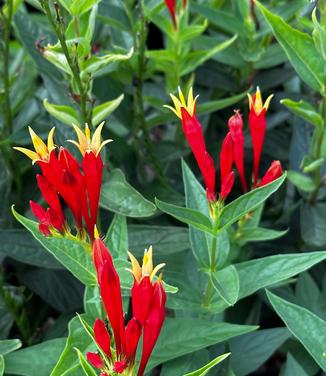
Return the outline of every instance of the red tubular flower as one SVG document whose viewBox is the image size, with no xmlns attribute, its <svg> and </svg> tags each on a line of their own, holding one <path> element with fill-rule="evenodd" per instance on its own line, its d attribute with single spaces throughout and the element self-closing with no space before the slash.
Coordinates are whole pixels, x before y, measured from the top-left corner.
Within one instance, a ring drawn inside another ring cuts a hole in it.
<svg viewBox="0 0 326 376">
<path fill-rule="evenodd" d="M 100 355 L 96 353 L 88 352 L 86 354 L 87 359 L 95 368 L 102 369 L 104 364 L 102 359 Z"/>
<path fill-rule="evenodd" d="M 235 115 L 230 118 L 228 122 L 229 129 L 233 143 L 233 151 L 234 161 L 239 174 L 240 179 L 242 186 L 244 192 L 247 192 L 247 185 L 245 177 L 244 160 L 244 144 L 243 125 L 243 121 L 241 115 L 239 111 L 235 111 Z"/>
<path fill-rule="evenodd" d="M 176 18 L 176 0 L 164 0 L 165 2 L 165 4 L 170 14 L 171 18 L 173 22 L 174 27 L 178 26 L 177 25 Z"/>
<path fill-rule="evenodd" d="M 48 236 L 51 234 L 50 227 L 51 225 L 49 217 L 47 212 L 43 207 L 36 203 L 31 200 L 30 202 L 30 206 L 32 211 L 35 216 L 39 221 L 39 230 L 43 235 Z"/>
<path fill-rule="evenodd" d="M 25 154 L 41 167 L 42 175 L 37 176 L 39 187 L 44 198 L 50 206 L 48 213 L 49 218 L 45 219 L 46 215 L 39 210 L 39 216 L 42 217 L 42 233 L 49 235 L 51 231 L 49 225 L 55 228 L 60 232 L 68 230 L 63 228 L 64 220 L 59 198 L 59 195 L 67 205 L 72 213 L 75 220 L 78 234 L 84 235 L 84 225 L 86 225 L 91 241 L 93 240 L 94 227 L 96 224 L 99 205 L 100 192 L 102 180 L 103 163 L 100 154 L 101 148 L 112 140 L 101 141 L 101 133 L 104 123 L 101 123 L 96 129 L 92 137 L 89 129 L 86 124 L 85 133 L 74 125 L 78 137 L 78 141 L 69 141 L 77 146 L 83 157 L 81 165 L 67 149 L 60 147 L 57 157 L 53 139 L 54 127 L 49 133 L 47 145 L 35 133 L 30 127 L 29 130 L 35 150 L 34 151 L 18 147 L 14 148 Z M 47 220 L 50 224 L 46 224 Z"/>
<path fill-rule="evenodd" d="M 266 112 L 268 108 L 273 95 L 270 95 L 267 99 L 263 105 L 261 94 L 259 87 L 257 87 L 256 93 L 253 97 L 248 94 L 249 100 L 249 126 L 252 140 L 253 150 L 253 185 L 256 186 L 259 178 L 259 168 L 263 145 L 265 136 L 266 128 Z"/>
<path fill-rule="evenodd" d="M 170 109 L 181 119 L 183 131 L 196 160 L 203 177 L 206 188 L 207 199 L 211 202 L 216 200 L 216 176 L 214 162 L 206 149 L 202 127 L 196 116 L 196 103 L 197 97 L 193 98 L 193 92 L 191 88 L 189 91 L 187 101 L 187 103 L 179 87 L 179 99 L 170 93 L 170 95 L 175 107 L 165 106 Z"/>
<path fill-rule="evenodd" d="M 128 323 L 125 330 L 126 334 L 126 347 L 124 353 L 129 363 L 134 361 L 138 344 L 140 337 L 142 333 L 142 326 L 140 322 L 134 317 L 128 322 Z"/>
<path fill-rule="evenodd" d="M 106 355 L 110 358 L 111 356 L 110 336 L 104 322 L 97 318 L 94 324 L 94 336 L 96 341 L 98 345 Z"/>
<path fill-rule="evenodd" d="M 282 167 L 280 161 L 277 160 L 272 162 L 269 168 L 261 180 L 258 186 L 258 187 L 262 187 L 263 186 L 270 183 L 280 177 L 283 173 Z"/>
<path fill-rule="evenodd" d="M 153 268 L 152 253 L 152 247 L 144 253 L 142 267 L 133 255 L 129 253 L 132 264 L 132 273 L 134 277 L 134 285 L 132 289 L 132 297 L 133 317 L 125 328 L 122 306 L 121 290 L 119 277 L 114 267 L 112 257 L 99 235 L 95 226 L 94 235 L 95 239 L 93 244 L 94 262 L 97 273 L 101 296 L 114 334 L 116 352 L 112 352 L 110 346 L 110 337 L 103 321 L 97 319 L 94 325 L 95 340 L 108 359 L 105 363 L 100 355 L 92 353 L 88 357 L 90 363 L 101 370 L 103 375 L 110 375 L 112 371 L 121 375 L 126 369 L 133 370 L 138 343 L 144 328 L 143 349 L 143 354 L 138 375 L 142 375 L 160 332 L 165 316 L 165 306 L 166 296 L 160 275 L 157 281 L 153 283 L 154 275 L 166 264 L 161 264 Z"/>
<path fill-rule="evenodd" d="M 124 319 L 119 276 L 116 271 L 113 264 L 112 257 L 101 239 L 98 238 L 94 240 L 93 247 L 93 252 L 94 262 L 97 272 L 101 296 L 110 321 L 114 336 L 117 354 L 120 355 L 125 345 L 125 338 Z"/>
<path fill-rule="evenodd" d="M 234 160 L 233 155 L 233 146 L 232 137 L 230 131 L 226 136 L 223 141 L 220 156 L 220 175 L 221 187 L 220 196 L 222 200 L 225 200 L 231 191 L 234 183 L 234 174 L 232 170 L 233 160 Z"/>
<path fill-rule="evenodd" d="M 162 283 L 159 279 L 154 285 L 153 297 L 148 318 L 145 323 L 144 327 L 143 344 L 142 355 L 138 372 L 137 376 L 141 376 L 143 375 L 150 356 L 152 352 L 160 333 L 165 317 L 165 310 L 166 294 L 162 285 Z"/>
<path fill-rule="evenodd" d="M 64 218 L 61 206 L 57 191 L 55 189 L 48 181 L 44 176 L 37 174 L 36 177 L 38 185 L 39 188 L 43 197 L 53 211 L 57 213 L 58 217 L 61 221 L 63 225 Z"/>
</svg>

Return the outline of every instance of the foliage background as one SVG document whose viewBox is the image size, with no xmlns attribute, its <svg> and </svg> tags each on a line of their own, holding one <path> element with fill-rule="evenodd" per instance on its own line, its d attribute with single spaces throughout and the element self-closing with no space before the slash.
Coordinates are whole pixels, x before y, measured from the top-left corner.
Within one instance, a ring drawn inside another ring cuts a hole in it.
<svg viewBox="0 0 326 376">
<path fill-rule="evenodd" d="M 190 1 L 188 14 L 183 19 L 183 32 L 178 40 L 171 39 L 172 23 L 162 1 L 153 0 L 145 1 L 144 7 L 133 1 L 103 0 L 98 3 L 94 32 L 91 42 L 94 54 L 116 53 L 127 55 L 134 48 L 131 58 L 110 63 L 94 74 L 90 92 L 95 107 L 113 100 L 124 94 L 124 98 L 114 111 L 104 111 L 103 119 L 107 120 L 103 137 L 115 139 L 105 151 L 106 172 L 102 194 L 101 227 L 104 234 L 113 219 L 120 224 L 127 215 L 128 239 L 120 234 L 119 239 L 139 256 L 152 243 L 158 261 L 164 260 L 166 280 L 179 288 L 170 305 L 170 317 L 195 318 L 196 294 L 202 277 L 190 249 L 188 229 L 178 221 L 157 211 L 154 205 L 154 197 L 180 206 L 185 203 L 181 163 L 182 157 L 198 177 L 197 166 L 188 148 L 178 122 L 162 105 L 169 103 L 168 92 L 176 92 L 178 84 L 185 88 L 192 86 L 200 96 L 198 109 L 210 152 L 217 161 L 222 140 L 227 131 L 227 120 L 235 108 L 240 108 L 246 120 L 248 112 L 247 92 L 259 85 L 265 98 L 274 92 L 270 111 L 262 164 L 265 171 L 273 159 L 280 159 L 285 169 L 299 172 L 305 155 L 310 153 L 313 124 L 292 114 L 280 101 L 285 98 L 296 100 L 305 99 L 318 105 L 321 96 L 302 81 L 257 8 L 254 20 L 250 15 L 249 1 L 231 0 Z M 72 107 L 74 116 L 80 116 L 80 105 L 74 100 L 66 75 L 44 57 L 43 47 L 58 40 L 37 1 L 29 0 L 16 3 L 10 38 L 10 95 L 12 122 L 8 128 L 8 114 L 3 85 L 1 93 L 2 111 L 0 115 L 1 130 L 0 189 L 1 230 L 0 339 L 20 338 L 26 348 L 5 356 L 6 372 L 16 375 L 33 375 L 37 368 L 39 376 L 47 375 L 56 363 L 64 346 L 69 321 L 71 333 L 78 337 L 71 321 L 76 312 L 84 312 L 84 286 L 36 241 L 12 216 L 10 208 L 13 202 L 18 212 L 30 217 L 28 199 L 39 200 L 35 182 L 35 170 L 26 159 L 11 149 L 13 145 L 30 145 L 27 129 L 28 124 L 44 138 L 52 125 L 56 126 L 56 138 L 58 145 L 73 136 L 68 109 L 62 109 L 61 119 L 52 104 Z M 214 344 L 214 339 L 205 345 L 194 347 L 156 369 L 152 374 L 181 375 L 207 363 L 211 357 L 230 350 L 232 357 L 210 373 L 245 375 L 315 375 L 321 372 L 320 367 L 302 344 L 288 331 L 270 303 L 264 290 L 260 289 L 223 312 L 210 315 L 204 326 L 194 327 L 183 318 L 185 332 L 171 335 L 171 348 L 177 349 L 178 343 L 192 340 L 194 344 L 211 333 L 221 333 L 216 321 L 247 325 L 260 325 L 260 330 Z M 325 218 L 326 210 L 324 180 L 318 192 L 317 201 L 309 199 L 311 181 L 298 180 L 293 172 L 291 177 L 266 203 L 260 225 L 265 228 L 288 231 L 284 236 L 271 241 L 263 236 L 231 243 L 232 263 L 279 254 L 300 253 L 323 250 L 326 243 Z M 290 302 L 308 309 L 322 319 L 326 319 L 326 290 L 325 263 L 320 263 L 309 270 L 297 275 L 315 263 L 310 258 L 305 267 L 293 270 L 288 279 L 272 287 L 272 292 Z M 312 33 L 311 13 L 314 5 L 305 0 L 279 1 L 270 0 L 260 2 L 294 27 Z M 249 134 L 246 128 L 246 170 L 250 170 L 252 164 Z M 184 284 L 192 285 L 192 301 L 185 303 Z M 296 322 L 299 331 L 306 324 L 300 313 Z M 232 193 L 231 201 L 242 193 L 239 185 Z M 321 326 L 319 334 L 325 336 L 325 326 Z M 317 261 L 322 261 L 326 255 L 321 253 Z"/>
</svg>

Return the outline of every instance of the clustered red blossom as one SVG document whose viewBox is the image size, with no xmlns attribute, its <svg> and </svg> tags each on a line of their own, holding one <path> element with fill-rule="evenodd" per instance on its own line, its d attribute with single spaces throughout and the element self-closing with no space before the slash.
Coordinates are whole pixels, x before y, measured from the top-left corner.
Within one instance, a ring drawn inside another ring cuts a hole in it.
<svg viewBox="0 0 326 376">
<path fill-rule="evenodd" d="M 202 175 L 206 189 L 207 200 L 211 203 L 216 202 L 216 175 L 214 161 L 206 149 L 202 127 L 196 115 L 196 103 L 197 97 L 193 98 L 193 94 L 192 89 L 189 90 L 187 101 L 179 88 L 179 99 L 172 94 L 171 97 L 175 107 L 167 106 L 181 119 L 183 131 L 196 160 Z M 245 157 L 243 125 L 243 120 L 239 111 L 235 111 L 235 114 L 229 119 L 228 124 L 229 131 L 223 141 L 220 156 L 220 186 L 219 201 L 223 202 L 227 198 L 231 191 L 234 184 L 235 178 L 232 168 L 234 164 L 238 172 L 243 191 L 247 193 L 248 187 L 246 179 L 244 159 Z M 253 97 L 249 96 L 250 103 L 249 124 L 253 147 L 254 164 L 252 178 L 252 188 L 260 187 L 273 181 L 282 175 L 282 167 L 280 161 L 273 161 L 262 179 L 259 179 L 259 172 L 260 160 L 265 136 L 266 126 L 266 112 L 272 96 L 269 97 L 263 106 L 259 89 L 258 87 L 257 92 Z"/>
<path fill-rule="evenodd" d="M 114 336 L 115 348 L 115 354 L 111 350 L 111 342 L 110 335 L 104 322 L 98 318 L 94 323 L 94 336 L 99 352 L 90 352 L 86 354 L 88 361 L 96 368 L 101 370 L 101 376 L 110 376 L 112 372 L 120 374 L 134 369 L 136 351 L 141 335 L 143 334 L 142 354 L 137 375 L 142 376 L 150 356 L 160 333 L 165 317 L 165 308 L 166 294 L 160 277 L 154 282 L 155 273 L 165 264 L 159 265 L 153 269 L 152 264 L 152 248 L 145 252 L 142 268 L 130 253 L 134 283 L 131 291 L 132 307 L 132 317 L 125 326 L 121 293 L 120 280 L 114 266 L 111 254 L 101 239 L 95 238 L 93 245 L 93 254 L 101 295 Z"/>
<path fill-rule="evenodd" d="M 103 168 L 103 163 L 100 155 L 100 151 L 103 146 L 108 140 L 102 143 L 100 139 L 103 123 L 96 130 L 92 139 L 90 137 L 90 131 L 87 126 L 84 134 L 76 125 L 75 128 L 78 138 L 78 142 L 72 141 L 79 149 L 82 155 L 82 159 L 80 163 L 65 147 L 55 147 L 53 140 L 53 136 L 54 128 L 50 131 L 47 146 L 31 128 L 30 131 L 31 137 L 35 148 L 35 152 L 24 148 L 17 147 L 16 149 L 22 152 L 31 158 L 40 167 L 41 173 L 36 175 L 37 183 L 43 198 L 49 207 L 46 209 L 37 203 L 31 200 L 30 205 L 33 213 L 39 221 L 39 228 L 40 232 L 47 236 L 54 230 L 63 234 L 70 229 L 63 213 L 61 202 L 64 202 L 71 212 L 73 216 L 78 235 L 85 236 L 85 227 L 92 241 L 97 219 Z"/>
</svg>

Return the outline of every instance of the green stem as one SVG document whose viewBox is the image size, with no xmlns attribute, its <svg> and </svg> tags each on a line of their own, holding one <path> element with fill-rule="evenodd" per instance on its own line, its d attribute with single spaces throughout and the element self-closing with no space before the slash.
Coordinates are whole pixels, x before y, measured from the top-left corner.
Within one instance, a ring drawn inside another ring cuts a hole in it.
<svg viewBox="0 0 326 376">
<path fill-rule="evenodd" d="M 314 137 L 316 141 L 316 146 L 314 147 L 313 154 L 313 160 L 317 160 L 321 158 L 322 145 L 325 131 L 326 115 L 326 97 L 323 97 L 322 103 L 321 106 L 321 115 L 324 121 L 324 125 L 322 127 L 316 128 L 314 132 L 315 132 Z M 317 168 L 314 173 L 313 178 L 315 186 L 314 190 L 310 195 L 308 199 L 308 200 L 312 205 L 316 202 L 320 188 L 321 188 L 321 173 L 320 168 Z"/>
<path fill-rule="evenodd" d="M 147 33 L 147 29 L 144 10 L 143 0 L 139 0 L 138 4 L 140 11 L 140 27 L 138 35 L 135 38 L 136 51 L 138 52 L 138 57 L 136 75 L 134 81 L 134 95 L 135 115 L 134 138 L 137 148 L 139 148 L 139 139 L 143 140 L 147 156 L 149 161 L 156 173 L 157 178 L 162 184 L 167 185 L 163 170 L 160 163 L 155 154 L 153 144 L 147 126 L 145 116 L 143 96 L 143 91 L 144 75 L 146 68 L 146 60 L 145 53 Z"/>
<path fill-rule="evenodd" d="M 10 49 L 10 35 L 11 25 L 13 13 L 13 0 L 7 0 L 7 11 L 8 9 L 7 17 L 3 16 L 4 20 L 3 41 L 3 55 L 2 53 L 3 61 L 3 72 L 4 94 L 4 104 L 3 111 L 4 109 L 5 127 L 6 135 L 10 136 L 12 133 L 13 118 L 12 113 L 10 95 L 10 73 L 9 69 Z"/>
<path fill-rule="evenodd" d="M 11 174 L 15 182 L 18 194 L 18 202 L 23 202 L 23 192 L 21 180 L 20 171 L 17 167 L 17 163 L 15 162 L 15 158 L 10 152 L 13 143 L 10 140 L 13 130 L 13 117 L 10 94 L 11 85 L 10 78 L 10 37 L 13 14 L 13 0 L 7 0 L 7 15 L 1 13 L 3 29 L 3 41 L 1 50 L 1 54 L 3 63 L 3 69 L 2 73 L 4 101 L 3 102 L 4 126 L 3 131 L 0 135 L 0 149 L 4 162 Z"/>
<path fill-rule="evenodd" d="M 217 240 L 217 232 L 212 240 L 212 244 L 210 258 L 210 266 L 209 273 L 215 272 L 216 270 L 216 260 L 217 256 L 216 252 Z M 211 301 L 213 294 L 213 285 L 210 276 L 209 277 L 204 297 L 204 307 L 208 307 Z"/>
<path fill-rule="evenodd" d="M 91 117 L 87 110 L 87 91 L 82 82 L 80 75 L 80 70 L 77 58 L 72 57 L 69 52 L 66 42 L 63 24 L 63 21 L 59 13 L 59 5 L 55 2 L 54 4 L 56 9 L 57 15 L 56 20 L 53 16 L 49 5 L 48 0 L 39 0 L 51 25 L 60 43 L 61 47 L 71 71 L 78 88 L 80 99 L 80 107 L 82 122 L 91 125 Z"/>
</svg>

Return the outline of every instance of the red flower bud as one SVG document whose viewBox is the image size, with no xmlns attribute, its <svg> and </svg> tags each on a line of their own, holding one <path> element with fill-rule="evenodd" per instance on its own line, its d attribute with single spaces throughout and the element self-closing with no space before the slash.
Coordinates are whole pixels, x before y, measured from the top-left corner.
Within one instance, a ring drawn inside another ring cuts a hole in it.
<svg viewBox="0 0 326 376">
<path fill-rule="evenodd" d="M 112 358 L 111 357 L 110 336 L 106 327 L 103 321 L 97 318 L 94 324 L 94 336 L 97 343 L 104 353 L 110 358 Z"/>
<path fill-rule="evenodd" d="M 103 368 L 104 363 L 101 357 L 98 353 L 88 352 L 86 354 L 87 359 L 95 368 L 99 369 Z"/>
<path fill-rule="evenodd" d="M 243 122 L 242 117 L 239 111 L 235 111 L 235 115 L 230 118 L 228 122 L 229 129 L 233 143 L 233 151 L 234 161 L 239 174 L 240 179 L 242 186 L 244 192 L 247 192 L 247 185 L 245 177 L 244 158 L 244 143 L 243 126 Z"/>
<path fill-rule="evenodd" d="M 176 19 L 176 0 L 164 0 L 165 2 L 165 4 L 169 12 L 173 22 L 174 27 L 176 27 L 177 24 Z"/>
<path fill-rule="evenodd" d="M 261 180 L 259 185 L 257 186 L 260 187 L 270 183 L 280 177 L 283 173 L 282 167 L 280 161 L 277 160 L 272 162 L 269 168 L 262 179 Z"/>
<path fill-rule="evenodd" d="M 232 137 L 229 131 L 222 144 L 222 147 L 220 155 L 220 181 L 221 189 L 220 196 L 223 200 L 227 197 L 231 190 L 233 186 L 234 182 L 234 172 L 231 173 L 233 162 L 233 146 Z"/>
</svg>

